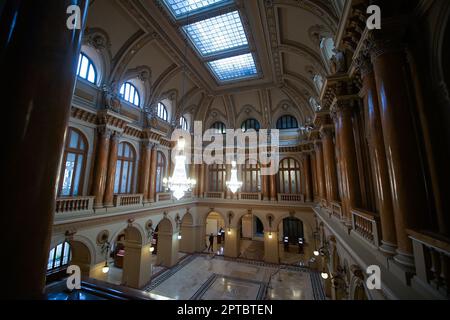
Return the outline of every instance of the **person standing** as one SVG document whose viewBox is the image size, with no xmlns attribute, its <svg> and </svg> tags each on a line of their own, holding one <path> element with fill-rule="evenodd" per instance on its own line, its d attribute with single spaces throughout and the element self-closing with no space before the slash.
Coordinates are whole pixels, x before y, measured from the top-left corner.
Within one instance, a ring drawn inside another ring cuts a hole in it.
<svg viewBox="0 0 450 320">
<path fill-rule="evenodd" d="M 214 250 L 213 248 L 214 242 L 214 237 L 213 233 L 211 233 L 209 239 L 209 243 L 208 252 L 212 251 L 211 252 L 215 251 Z"/>
</svg>

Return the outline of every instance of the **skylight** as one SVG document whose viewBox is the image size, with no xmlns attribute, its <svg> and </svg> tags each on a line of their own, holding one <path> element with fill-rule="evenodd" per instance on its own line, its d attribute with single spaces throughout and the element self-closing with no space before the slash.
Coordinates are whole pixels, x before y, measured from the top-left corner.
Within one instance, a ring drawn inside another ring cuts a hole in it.
<svg viewBox="0 0 450 320">
<path fill-rule="evenodd" d="M 187 33 L 194 45 L 201 54 L 201 55 L 205 56 L 224 51 L 248 46 L 248 42 L 240 16 L 238 11 L 228 13 L 218 16 L 197 22 L 183 27 L 183 30 Z"/>
<path fill-rule="evenodd" d="M 228 81 L 243 79 L 253 77 L 257 75 L 257 70 L 253 55 L 250 53 L 242 55 L 236 56 L 208 62 L 208 64 L 218 79 L 223 82 Z"/>
<path fill-rule="evenodd" d="M 165 4 L 170 10 L 173 15 L 178 19 L 188 15 L 189 14 L 193 14 L 203 10 L 230 2 L 230 0 L 164 0 Z"/>
</svg>

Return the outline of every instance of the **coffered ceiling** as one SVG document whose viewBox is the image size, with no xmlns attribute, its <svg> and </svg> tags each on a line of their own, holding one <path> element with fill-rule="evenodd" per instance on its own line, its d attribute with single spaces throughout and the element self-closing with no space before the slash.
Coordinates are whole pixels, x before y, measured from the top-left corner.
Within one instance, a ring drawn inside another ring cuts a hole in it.
<svg viewBox="0 0 450 320">
<path fill-rule="evenodd" d="M 333 36 L 337 31 L 338 19 L 331 1 L 340 0 L 207 0 L 213 6 L 196 9 L 197 0 L 181 1 L 195 6 L 192 12 L 175 11 L 180 0 L 95 0 L 91 2 L 87 30 L 102 30 L 108 38 L 111 61 L 106 82 L 122 81 L 129 70 L 146 67 L 151 71 L 150 94 L 146 102 L 152 104 L 165 97 L 175 97 L 178 115 L 189 111 L 197 120 L 219 119 L 230 126 L 239 126 L 240 118 L 255 117 L 264 125 L 271 125 L 279 113 L 289 112 L 303 122 L 314 114 L 308 102 L 310 97 L 318 97 L 319 93 L 313 81 L 314 74 L 327 75 L 328 68 L 320 49 L 320 37 Z M 215 68 L 220 67 L 223 59 L 234 59 L 245 56 L 249 63 L 255 62 L 254 70 L 244 70 L 238 77 L 223 79 Z M 227 15 L 230 21 L 236 24 L 227 31 L 217 20 Z M 205 28 L 204 24 L 209 18 L 213 23 Z M 208 28 L 211 28 L 211 39 L 207 39 Z M 227 47 L 220 47 L 220 43 L 231 44 Z M 202 36 L 205 43 L 198 42 Z M 222 38 L 230 35 L 236 38 Z M 244 31 L 240 30 L 240 22 Z"/>
</svg>

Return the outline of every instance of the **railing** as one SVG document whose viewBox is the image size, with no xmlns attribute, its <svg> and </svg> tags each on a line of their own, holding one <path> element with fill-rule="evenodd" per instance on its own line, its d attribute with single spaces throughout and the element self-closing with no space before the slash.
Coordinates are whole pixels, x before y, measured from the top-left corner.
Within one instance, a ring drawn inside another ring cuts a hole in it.
<svg viewBox="0 0 450 320">
<path fill-rule="evenodd" d="M 224 199 L 225 195 L 224 197 L 224 192 L 205 192 L 204 195 L 205 198 L 216 199 Z"/>
<path fill-rule="evenodd" d="M 344 219 L 343 218 L 342 210 L 342 206 L 341 203 L 333 201 L 331 203 L 331 208 L 330 215 L 331 215 L 340 220 Z"/>
<path fill-rule="evenodd" d="M 450 241 L 442 239 L 434 235 L 417 232 L 413 230 L 407 230 L 408 233 L 413 242 L 416 276 L 422 284 L 426 285 L 443 296 L 448 298 L 450 294 L 450 277 L 449 273 L 450 253 Z"/>
<path fill-rule="evenodd" d="M 172 193 L 157 193 L 156 198 L 156 202 L 167 201 L 171 201 L 172 199 Z"/>
<path fill-rule="evenodd" d="M 117 207 L 138 206 L 143 204 L 143 194 L 131 194 L 133 195 L 127 194 L 123 194 L 125 195 L 114 195 L 114 206 Z"/>
<path fill-rule="evenodd" d="M 361 210 L 351 209 L 352 219 L 352 227 L 354 231 L 359 235 L 365 239 L 370 243 L 378 247 L 379 245 L 379 218 L 378 214 L 368 212 Z"/>
<path fill-rule="evenodd" d="M 278 201 L 281 202 L 304 202 L 304 196 L 301 194 L 278 194 Z"/>
<path fill-rule="evenodd" d="M 261 193 L 246 193 L 243 192 L 239 193 L 239 200 L 251 200 L 260 201 L 262 198 Z"/>
<path fill-rule="evenodd" d="M 93 205 L 95 197 L 91 196 L 89 197 L 82 197 L 60 198 L 56 199 L 56 205 L 55 212 L 58 213 L 81 212 L 93 210 Z"/>
</svg>

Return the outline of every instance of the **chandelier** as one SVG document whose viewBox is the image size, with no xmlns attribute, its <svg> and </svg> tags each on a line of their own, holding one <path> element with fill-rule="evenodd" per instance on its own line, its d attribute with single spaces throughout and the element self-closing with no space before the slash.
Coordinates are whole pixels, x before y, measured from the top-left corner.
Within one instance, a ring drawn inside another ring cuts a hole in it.
<svg viewBox="0 0 450 320">
<path fill-rule="evenodd" d="M 237 176 L 237 170 L 236 165 L 237 165 L 236 161 L 233 161 L 232 163 L 231 176 L 231 180 L 226 182 L 227 187 L 231 190 L 232 193 L 236 193 L 242 186 L 242 181 L 238 181 Z"/>
<path fill-rule="evenodd" d="M 163 183 L 173 192 L 173 196 L 178 200 L 184 197 L 185 193 L 192 190 L 192 188 L 196 185 L 196 181 L 187 177 L 186 168 L 186 157 L 184 154 L 185 143 L 184 138 L 180 138 L 177 144 L 178 154 L 175 158 L 175 166 L 173 176 L 168 178 L 164 178 Z"/>
</svg>

